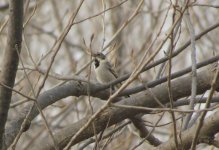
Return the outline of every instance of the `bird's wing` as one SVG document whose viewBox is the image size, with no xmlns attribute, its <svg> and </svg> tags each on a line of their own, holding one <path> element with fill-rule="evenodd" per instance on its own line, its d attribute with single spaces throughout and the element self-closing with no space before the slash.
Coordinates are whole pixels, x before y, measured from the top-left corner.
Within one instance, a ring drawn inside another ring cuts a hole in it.
<svg viewBox="0 0 219 150">
<path fill-rule="evenodd" d="M 114 69 L 113 69 L 111 64 L 108 62 L 106 64 L 107 67 L 114 76 L 116 78 L 118 78 L 118 76 Z"/>
<path fill-rule="evenodd" d="M 110 63 L 108 61 L 106 64 L 107 68 L 111 71 L 115 78 L 118 78 L 118 75 L 117 74 Z M 117 89 L 121 87 L 119 86 L 123 85 L 120 83 L 116 85 Z M 131 97 L 128 95 L 126 96 L 124 97 Z"/>
</svg>

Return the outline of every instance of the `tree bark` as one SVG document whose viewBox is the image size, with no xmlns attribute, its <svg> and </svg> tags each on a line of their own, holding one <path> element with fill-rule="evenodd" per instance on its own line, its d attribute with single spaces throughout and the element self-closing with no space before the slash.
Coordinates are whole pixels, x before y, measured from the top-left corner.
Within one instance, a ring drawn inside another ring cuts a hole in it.
<svg viewBox="0 0 219 150">
<path fill-rule="evenodd" d="M 10 14 L 8 25 L 7 41 L 7 45 L 4 54 L 1 77 L 0 76 L 0 81 L 1 83 L 10 87 L 13 88 L 17 70 L 17 68 L 19 61 L 19 55 L 21 48 L 22 38 L 22 34 L 23 14 L 23 0 L 10 0 L 9 4 Z M 3 87 L 5 86 L 0 86 L 0 119 L 1 117 L 0 126 L 0 149 L 3 149 L 3 138 L 4 130 L 10 103 L 11 101 L 12 92 L 10 89 Z"/>
</svg>

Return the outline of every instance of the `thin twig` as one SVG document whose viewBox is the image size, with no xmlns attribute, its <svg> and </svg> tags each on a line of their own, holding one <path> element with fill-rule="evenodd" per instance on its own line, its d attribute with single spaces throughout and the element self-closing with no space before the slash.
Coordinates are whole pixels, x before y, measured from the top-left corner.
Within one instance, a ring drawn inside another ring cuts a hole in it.
<svg viewBox="0 0 219 150">
<path fill-rule="evenodd" d="M 208 111 L 212 111 L 216 108 L 215 107 L 208 109 L 210 108 L 206 109 L 202 109 L 196 110 L 189 109 L 191 110 L 184 110 L 169 108 L 153 108 L 147 107 L 131 106 L 126 105 L 114 104 L 110 104 L 110 106 L 115 107 L 121 108 L 132 109 L 141 110 L 143 112 L 153 111 L 157 112 L 155 111 L 161 112 L 159 111 L 179 112 L 184 113 L 199 112 Z"/>
<path fill-rule="evenodd" d="M 191 53 L 192 69 L 191 73 L 192 75 L 192 80 L 191 87 L 192 85 L 191 92 L 191 98 L 190 103 L 189 105 L 190 109 L 194 109 L 196 93 L 197 93 L 197 67 L 196 54 L 195 37 L 195 33 L 194 28 L 191 21 L 190 17 L 189 10 L 187 10 L 184 17 L 185 17 L 185 21 L 188 28 L 190 34 L 191 44 Z M 186 115 L 185 122 L 183 128 L 184 130 L 187 129 L 190 119 L 191 121 L 192 114 L 193 113 Z"/>
<path fill-rule="evenodd" d="M 171 34 L 170 41 L 170 49 L 168 49 L 169 53 L 168 54 L 169 58 L 168 63 L 168 72 L 167 81 L 168 89 L 168 93 L 170 104 L 170 108 L 173 109 L 173 97 L 172 90 L 171 79 L 170 75 L 171 77 L 172 65 L 172 54 L 175 46 L 174 45 L 175 36 L 174 33 L 174 29 Z M 177 150 L 179 149 L 178 139 L 177 135 L 176 118 L 174 112 L 170 111 L 171 119 L 172 117 L 173 127 L 173 132 L 174 140 L 176 147 Z M 173 16 L 172 15 L 173 20 L 173 24 L 175 21 L 175 17 L 176 9 L 174 9 Z M 180 19 L 180 22 L 177 24 L 179 25 L 181 21 Z"/>
</svg>

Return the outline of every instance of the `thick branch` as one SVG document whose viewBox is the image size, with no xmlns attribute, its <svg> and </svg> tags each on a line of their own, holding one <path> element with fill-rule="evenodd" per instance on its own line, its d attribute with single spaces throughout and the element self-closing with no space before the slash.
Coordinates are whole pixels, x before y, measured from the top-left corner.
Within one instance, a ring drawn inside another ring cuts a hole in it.
<svg viewBox="0 0 219 150">
<path fill-rule="evenodd" d="M 48 106 L 56 102 L 61 99 L 65 98 L 69 96 L 74 96 L 78 97 L 83 95 L 87 95 L 87 88 L 88 84 L 86 83 L 82 83 L 75 81 L 73 81 L 68 83 L 54 88 L 45 92 L 39 96 L 37 100 L 40 107 L 43 109 Z M 16 118 L 15 118 L 9 123 L 9 127 L 6 130 L 5 135 L 6 139 L 5 144 L 6 142 L 7 148 L 11 144 L 19 131 L 22 123 L 27 113 L 32 106 L 33 105 L 29 105 L 22 110 L 20 114 L 18 114 Z M 106 99 L 108 96 L 109 98 L 109 92 L 104 91 L 97 94 L 97 91 L 102 87 L 94 84 L 90 84 L 91 88 L 91 96 L 97 96 L 101 98 Z M 26 125 L 27 129 L 29 127 L 31 122 L 39 113 L 36 106 L 35 105 L 28 119 L 29 121 Z"/>
<path fill-rule="evenodd" d="M 218 131 L 219 133 L 219 127 L 218 129 L 219 123 L 219 111 L 216 112 L 207 118 L 205 120 L 201 129 L 199 133 L 199 137 L 202 138 L 210 137 L 214 137 L 214 136 Z M 184 149 L 189 149 L 192 143 L 192 139 L 194 138 L 196 130 L 198 123 L 192 126 L 192 127 L 185 131 L 181 133 L 181 137 L 180 138 L 182 142 L 181 145 L 183 150 Z M 174 150 L 176 149 L 175 145 L 174 140 L 172 137 L 171 139 L 157 147 L 157 149 L 162 150 Z"/>
<path fill-rule="evenodd" d="M 16 75 L 18 63 L 19 63 L 19 59 L 18 54 L 19 54 L 21 49 L 22 35 L 23 14 L 23 0 L 10 0 L 9 6 L 10 10 L 10 14 L 8 26 L 7 43 L 3 60 L 3 64 L 2 71 L 0 79 L 0 82 L 10 87 L 13 87 Z M 1 117 L 0 126 L 0 149 L 2 149 L 3 145 L 3 138 L 4 130 L 10 103 L 11 101 L 12 91 L 9 89 L 2 86 L 0 86 L 0 119 Z"/>
<path fill-rule="evenodd" d="M 76 96 L 78 97 L 83 95 L 87 95 L 87 88 L 88 84 L 75 81 L 72 81 L 68 83 L 54 88 L 45 92 L 39 96 L 37 100 L 39 104 L 39 106 L 43 109 L 48 106 L 63 98 L 70 96 Z M 6 141 L 6 145 L 9 146 L 13 140 L 20 129 L 21 124 L 25 117 L 25 116 L 30 108 L 28 105 L 26 108 L 21 111 L 21 114 L 17 115 L 17 116 L 10 124 L 9 128 L 6 129 L 6 135 L 5 133 Z M 97 84 L 90 83 L 90 95 L 94 97 L 97 97 L 102 99 L 106 99 L 109 97 L 110 93 L 109 91 L 103 90 L 105 91 L 101 90 L 106 87 L 105 86 L 95 85 Z M 28 118 L 29 122 L 26 126 L 28 127 L 33 119 L 38 115 L 38 112 L 36 106 L 31 113 L 30 117 Z M 164 81 L 167 81 L 162 79 L 157 82 L 158 81 L 154 81 L 147 83 L 148 88 L 149 87 L 155 87 L 153 86 L 166 82 Z M 131 88 L 131 90 L 128 89 L 123 92 L 124 93 L 128 94 L 133 92 Z M 212 62 L 208 62 L 211 63 L 215 61 L 218 60 L 217 56 Z M 136 87 L 137 91 L 140 88 Z M 189 73 L 190 69 L 187 69 L 188 71 Z M 175 73 L 177 74 L 181 73 L 181 70 L 179 73 Z"/>
<path fill-rule="evenodd" d="M 167 84 L 162 84 L 150 90 L 139 94 L 135 96 L 135 98 L 131 97 L 121 101 L 119 104 L 126 105 L 138 106 L 153 107 L 157 107 L 158 105 L 150 93 L 153 92 L 160 101 L 164 104 L 168 103 L 169 101 L 168 93 Z M 118 108 L 111 107 L 106 110 L 95 119 L 94 124 L 96 128 L 96 134 L 105 129 L 106 125 L 110 126 L 123 120 L 131 117 L 142 112 L 139 110 L 132 109 Z M 91 116 L 88 116 L 74 124 L 70 125 L 56 133 L 55 137 L 61 149 L 68 143 L 70 139 L 86 122 Z M 176 100 L 183 97 L 191 95 L 191 77 L 189 76 L 187 77 L 182 77 L 172 82 L 173 100 Z M 207 69 L 205 71 L 198 73 L 197 80 L 197 94 L 201 94 L 210 88 L 213 73 Z M 75 144 L 93 136 L 93 127 L 92 125 L 84 131 L 79 137 L 77 137 L 73 144 Z M 52 142 L 47 138 L 39 142 L 42 143 L 37 145 L 36 149 L 52 149 Z M 219 86 L 219 83 L 216 84 Z"/>
</svg>

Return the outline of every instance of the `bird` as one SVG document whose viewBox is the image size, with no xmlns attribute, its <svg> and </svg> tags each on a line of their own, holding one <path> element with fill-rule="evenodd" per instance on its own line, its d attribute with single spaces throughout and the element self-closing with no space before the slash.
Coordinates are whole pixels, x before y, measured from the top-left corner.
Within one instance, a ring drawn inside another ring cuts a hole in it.
<svg viewBox="0 0 219 150">
<path fill-rule="evenodd" d="M 102 84 L 107 84 L 116 79 L 117 77 L 118 79 L 118 76 L 116 72 L 109 61 L 107 60 L 106 55 L 102 54 L 104 53 L 99 52 L 94 54 L 93 53 L 94 59 L 94 69 L 96 76 L 97 81 Z M 112 91 L 113 90 L 116 88 L 112 87 Z"/>
<path fill-rule="evenodd" d="M 96 76 L 97 81 L 102 84 L 107 84 L 119 77 L 118 76 L 116 72 L 104 54 L 100 52 L 93 54 L 94 58 L 94 69 Z M 134 122 L 137 122 L 135 121 L 137 118 L 139 123 L 139 120 L 142 121 L 141 119 L 141 115 L 139 116 L 135 116 L 132 118 L 130 118 L 130 119 L 135 127 L 135 128 L 129 125 L 128 126 L 129 130 L 133 133 L 139 135 L 141 137 L 143 137 L 143 134 L 142 136 L 140 127 L 136 126 Z M 122 85 L 120 84 L 116 87 L 118 88 Z M 115 88 L 113 87 L 110 88 L 113 90 L 115 90 Z M 130 97 L 131 96 L 127 95 L 126 98 Z M 139 133 L 137 134 L 136 132 L 138 129 Z M 134 118 L 135 120 L 132 119 Z M 142 125 L 141 126 L 142 128 Z"/>
</svg>

